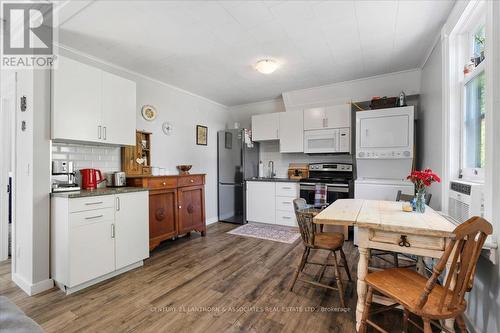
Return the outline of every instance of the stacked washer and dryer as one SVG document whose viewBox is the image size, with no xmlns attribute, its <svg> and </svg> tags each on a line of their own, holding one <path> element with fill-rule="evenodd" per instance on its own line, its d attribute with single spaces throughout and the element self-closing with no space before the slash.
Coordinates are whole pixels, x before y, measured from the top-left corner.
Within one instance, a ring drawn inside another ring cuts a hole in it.
<svg viewBox="0 0 500 333">
<path fill-rule="evenodd" d="M 414 194 L 414 185 L 405 178 L 411 172 L 414 161 L 414 106 L 400 107 L 356 112 L 356 151 L 357 179 L 355 183 L 355 198 L 381 200 L 395 200 L 398 190 L 405 194 Z"/>
</svg>

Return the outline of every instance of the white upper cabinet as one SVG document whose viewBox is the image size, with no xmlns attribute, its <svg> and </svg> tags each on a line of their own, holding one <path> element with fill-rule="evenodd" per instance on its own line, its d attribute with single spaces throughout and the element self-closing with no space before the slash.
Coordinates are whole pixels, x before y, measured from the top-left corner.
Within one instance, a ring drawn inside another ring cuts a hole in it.
<svg viewBox="0 0 500 333">
<path fill-rule="evenodd" d="M 101 116 L 101 70 L 64 57 L 58 57 L 57 66 L 52 72 L 52 92 L 53 96 L 52 105 L 52 138 L 82 141 L 100 142 L 99 135 L 99 124 Z"/>
<path fill-rule="evenodd" d="M 52 139 L 59 140 L 68 140 L 94 142 L 123 145 L 135 145 L 136 117 L 136 84 L 132 81 L 128 80 L 74 60 L 59 56 L 55 67 L 52 71 Z"/>
<path fill-rule="evenodd" d="M 256 115 L 252 116 L 252 140 L 256 141 L 279 140 L 279 113 L 270 113 L 266 114 Z"/>
<path fill-rule="evenodd" d="M 304 130 L 312 130 L 330 128 L 336 128 L 351 127 L 351 111 L 350 104 L 342 104 L 333 106 L 313 108 L 304 110 Z"/>
<path fill-rule="evenodd" d="M 303 127 L 303 112 L 298 112 L 291 111 L 287 112 L 279 112 L 279 130 L 280 152 L 283 153 L 287 153 L 304 152 Z"/>
<path fill-rule="evenodd" d="M 325 128 L 325 108 L 321 107 L 316 108 L 306 109 L 305 108 L 303 115 L 304 120 L 303 121 L 304 130 L 310 130 L 321 129 Z"/>
<path fill-rule="evenodd" d="M 102 138 L 106 142 L 123 145 L 135 145 L 136 113 L 136 83 L 106 72 L 102 72 Z"/>
</svg>

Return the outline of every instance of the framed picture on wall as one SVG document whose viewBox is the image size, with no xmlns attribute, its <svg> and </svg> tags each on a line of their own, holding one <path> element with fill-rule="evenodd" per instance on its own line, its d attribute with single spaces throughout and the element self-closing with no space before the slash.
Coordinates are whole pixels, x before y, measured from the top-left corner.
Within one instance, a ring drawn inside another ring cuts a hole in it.
<svg viewBox="0 0 500 333">
<path fill-rule="evenodd" d="M 206 147 L 208 140 L 208 127 L 200 125 L 197 125 L 196 128 L 196 144 L 199 145 L 205 145 Z"/>
</svg>

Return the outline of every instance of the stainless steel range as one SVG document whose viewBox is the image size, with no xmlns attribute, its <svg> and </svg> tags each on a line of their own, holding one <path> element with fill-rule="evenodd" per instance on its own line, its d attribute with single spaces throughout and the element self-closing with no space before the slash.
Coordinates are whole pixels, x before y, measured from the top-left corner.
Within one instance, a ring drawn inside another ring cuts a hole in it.
<svg viewBox="0 0 500 333">
<path fill-rule="evenodd" d="M 316 184 L 326 184 L 327 190 L 327 204 L 332 204 L 336 199 L 354 198 L 354 176 L 352 164 L 340 163 L 315 163 L 309 165 L 309 178 L 300 179 L 300 197 L 306 200 L 308 204 L 314 205 L 315 192 Z"/>
</svg>

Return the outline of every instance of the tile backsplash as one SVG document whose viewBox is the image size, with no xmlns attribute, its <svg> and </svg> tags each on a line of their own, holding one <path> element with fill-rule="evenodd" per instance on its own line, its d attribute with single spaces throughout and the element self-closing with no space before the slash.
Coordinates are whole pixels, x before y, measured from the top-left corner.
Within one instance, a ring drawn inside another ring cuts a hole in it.
<svg viewBox="0 0 500 333">
<path fill-rule="evenodd" d="M 74 162 L 75 171 L 86 168 L 93 168 L 101 170 L 102 173 L 110 173 L 121 170 L 121 152 L 120 147 L 98 146 L 68 143 L 52 143 L 52 160 L 66 160 Z"/>
<path fill-rule="evenodd" d="M 348 163 L 352 163 L 352 155 L 309 155 L 302 153 L 285 153 L 283 154 L 279 152 L 279 142 L 277 141 L 260 142 L 260 154 L 259 158 L 263 161 L 264 167 L 264 176 L 268 176 L 268 164 L 271 159 L 274 163 L 275 172 L 277 177 L 288 178 L 288 171 L 289 163 L 316 163 L 327 162 Z"/>
</svg>

